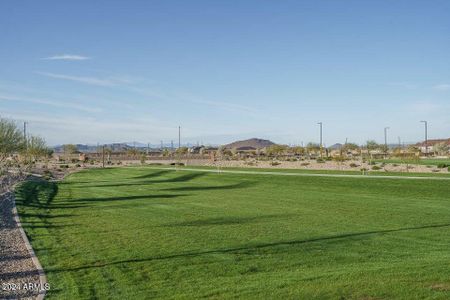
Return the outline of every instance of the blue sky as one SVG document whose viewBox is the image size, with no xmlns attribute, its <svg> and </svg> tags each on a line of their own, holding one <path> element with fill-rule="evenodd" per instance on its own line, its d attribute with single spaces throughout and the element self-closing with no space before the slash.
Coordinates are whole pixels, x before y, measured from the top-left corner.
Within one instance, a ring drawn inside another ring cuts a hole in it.
<svg viewBox="0 0 450 300">
<path fill-rule="evenodd" d="M 429 120 L 429 138 L 450 137 L 450 1 L 248 1 L 70 1 L 0 1 L 0 116 L 29 122 L 30 132 L 43 136 L 49 144 L 136 141 L 158 144 L 160 140 L 177 140 L 177 126 L 182 125 L 183 142 L 224 143 L 243 138 L 260 137 L 283 143 L 297 144 L 318 141 L 318 121 L 324 122 L 324 143 L 328 145 L 346 140 L 361 143 L 371 138 L 383 142 L 383 127 L 389 126 L 389 142 L 397 142 L 397 136 L 408 142 L 422 139 L 423 127 L 419 120 Z"/>
</svg>

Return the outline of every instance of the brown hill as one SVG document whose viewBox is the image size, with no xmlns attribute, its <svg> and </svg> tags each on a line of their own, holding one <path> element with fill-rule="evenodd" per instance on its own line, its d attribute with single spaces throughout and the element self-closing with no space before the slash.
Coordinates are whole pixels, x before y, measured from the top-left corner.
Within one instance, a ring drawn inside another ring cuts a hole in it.
<svg viewBox="0 0 450 300">
<path fill-rule="evenodd" d="M 237 141 L 226 145 L 224 147 L 228 149 L 232 149 L 233 148 L 246 150 L 253 149 L 260 149 L 276 144 L 268 140 L 261 139 L 255 138 L 250 139 L 241 141 Z"/>
</svg>

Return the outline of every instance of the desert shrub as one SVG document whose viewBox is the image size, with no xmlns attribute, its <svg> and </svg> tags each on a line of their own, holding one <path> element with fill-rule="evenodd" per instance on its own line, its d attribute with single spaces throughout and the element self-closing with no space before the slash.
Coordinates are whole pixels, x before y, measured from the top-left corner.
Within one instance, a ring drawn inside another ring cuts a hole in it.
<svg viewBox="0 0 450 300">
<path fill-rule="evenodd" d="M 391 165 L 393 166 L 394 167 L 400 166 L 399 165 L 395 163 Z"/>
<path fill-rule="evenodd" d="M 276 166 L 281 164 L 282 163 L 275 161 L 273 161 L 269 164 L 272 166 Z"/>
<path fill-rule="evenodd" d="M 440 163 L 436 166 L 441 169 L 449 167 L 450 166 L 444 163 Z"/>
<path fill-rule="evenodd" d="M 370 160 L 369 165 L 376 165 L 376 162 L 375 161 L 371 161 Z"/>
<path fill-rule="evenodd" d="M 71 159 L 71 163 L 77 163 L 78 161 L 78 159 Z"/>
<path fill-rule="evenodd" d="M 170 163 L 170 165 L 175 166 L 184 166 L 184 163 L 174 162 L 176 163 Z"/>
<path fill-rule="evenodd" d="M 321 158 L 317 158 L 316 161 L 318 163 L 324 163 L 325 161 Z"/>
<path fill-rule="evenodd" d="M 164 165 L 162 163 L 158 163 L 152 162 L 154 163 L 149 163 L 149 165 L 153 166 L 157 166 Z M 117 163 L 119 164 L 122 162 Z"/>
<path fill-rule="evenodd" d="M 307 166 L 311 163 L 305 162 L 300 164 L 302 166 Z"/>
<path fill-rule="evenodd" d="M 350 163 L 349 166 L 353 168 L 359 167 L 359 165 L 355 163 Z"/>
<path fill-rule="evenodd" d="M 80 164 L 76 164 L 76 165 L 74 166 L 78 168 L 82 166 Z"/>
<path fill-rule="evenodd" d="M 380 166 L 374 165 L 373 165 L 371 169 L 374 170 L 379 170 L 382 168 Z"/>
<path fill-rule="evenodd" d="M 42 177 L 46 180 L 49 180 L 53 178 L 53 175 L 51 171 L 47 170 L 45 170 L 42 175 L 44 176 Z"/>
<path fill-rule="evenodd" d="M 365 168 L 361 168 L 360 171 L 365 172 L 369 170 Z"/>
<path fill-rule="evenodd" d="M 432 172 L 440 172 L 440 169 L 433 169 Z"/>
<path fill-rule="evenodd" d="M 425 166 L 428 168 L 432 168 L 434 166 L 429 165 Z"/>
<path fill-rule="evenodd" d="M 61 167 L 59 168 L 64 169 L 65 168 L 66 169 L 70 167 L 66 164 L 63 164 L 59 166 Z"/>
</svg>

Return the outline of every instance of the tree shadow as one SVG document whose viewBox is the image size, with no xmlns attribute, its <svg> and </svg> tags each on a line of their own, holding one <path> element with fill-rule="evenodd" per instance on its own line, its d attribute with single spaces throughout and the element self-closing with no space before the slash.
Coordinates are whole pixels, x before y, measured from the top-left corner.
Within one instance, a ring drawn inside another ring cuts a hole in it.
<svg viewBox="0 0 450 300">
<path fill-rule="evenodd" d="M 15 193 L 16 199 L 16 203 L 25 206 L 41 207 L 44 208 L 50 205 L 54 199 L 58 192 L 58 186 L 55 182 L 41 181 L 26 181 L 17 188 Z"/>
<path fill-rule="evenodd" d="M 139 186 L 152 184 L 161 183 L 185 182 L 195 179 L 202 176 L 206 175 L 206 173 L 190 173 L 184 175 L 173 178 L 164 179 L 162 180 L 154 180 L 136 181 L 125 183 L 104 184 L 94 185 L 85 185 L 85 187 L 110 187 L 131 186 Z"/>
<path fill-rule="evenodd" d="M 183 222 L 172 223 L 164 224 L 163 227 L 198 227 L 205 226 L 226 225 L 231 225 L 251 223 L 268 220 L 272 220 L 278 218 L 292 216 L 295 214 L 281 214 L 277 215 L 267 215 L 247 217 L 224 217 L 203 219 Z"/>
<path fill-rule="evenodd" d="M 138 176 L 132 177 L 135 179 L 145 179 L 157 177 L 161 176 L 172 171 L 167 170 L 162 170 L 160 171 L 154 172 Z"/>
<path fill-rule="evenodd" d="M 184 187 L 170 188 L 164 189 L 162 190 L 169 191 L 189 191 L 218 190 L 236 189 L 245 188 L 256 184 L 253 182 L 242 182 L 237 184 L 218 186 L 194 186 Z"/>
<path fill-rule="evenodd" d="M 158 195 L 153 194 L 149 195 L 145 195 L 129 196 L 116 197 L 118 196 L 113 197 L 97 198 L 83 198 L 71 200 L 67 203 L 83 204 L 87 204 L 99 202 L 123 201 L 134 200 L 141 200 L 162 199 L 170 199 L 183 196 L 186 196 L 186 194 L 180 194 L 176 195 L 172 194 L 164 194 Z"/>
<path fill-rule="evenodd" d="M 428 225 L 422 226 L 393 229 L 352 233 L 321 237 L 309 239 L 299 240 L 281 241 L 270 243 L 265 243 L 244 245 L 239 247 L 216 249 L 201 251 L 186 252 L 175 254 L 156 256 L 145 258 L 122 260 L 103 263 L 99 262 L 94 264 L 75 267 L 63 268 L 56 268 L 47 270 L 48 273 L 56 273 L 70 271 L 76 271 L 122 264 L 165 260 L 190 257 L 195 257 L 210 254 L 222 254 L 238 252 L 252 252 L 258 250 L 272 247 L 301 245 L 303 244 L 326 241 L 330 241 L 357 237 L 362 238 L 373 235 L 425 229 L 449 227 L 450 224 L 437 224 L 435 225 Z"/>
</svg>

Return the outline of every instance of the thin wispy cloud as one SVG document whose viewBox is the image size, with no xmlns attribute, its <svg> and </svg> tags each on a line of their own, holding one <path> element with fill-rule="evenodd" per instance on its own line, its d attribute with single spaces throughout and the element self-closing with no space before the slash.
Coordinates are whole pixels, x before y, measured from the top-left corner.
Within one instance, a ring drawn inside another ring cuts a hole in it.
<svg viewBox="0 0 450 300">
<path fill-rule="evenodd" d="M 71 81 L 87 84 L 91 85 L 108 87 L 117 85 L 121 82 L 120 80 L 116 80 L 107 78 L 99 78 L 91 77 L 75 76 L 62 74 L 58 74 L 46 72 L 41 72 L 39 71 L 34 73 L 52 78 Z"/>
<path fill-rule="evenodd" d="M 63 54 L 61 55 L 56 55 L 48 57 L 43 58 L 41 59 L 48 60 L 62 60 L 73 61 L 77 61 L 88 60 L 92 58 L 90 57 L 85 56 L 81 55 L 67 54 Z"/>
<path fill-rule="evenodd" d="M 102 111 L 102 109 L 95 107 L 90 106 L 86 106 L 79 104 L 63 102 L 61 102 L 45 99 L 35 98 L 23 97 L 19 97 L 11 95 L 1 95 L 0 93 L 0 101 L 21 102 L 25 102 L 37 104 L 47 105 L 55 107 L 70 109 L 73 109 L 85 112 L 89 112 L 93 113 Z"/>
<path fill-rule="evenodd" d="M 439 91 L 446 91 L 450 90 L 450 84 L 439 84 L 434 86 L 433 85 L 433 89 Z"/>
</svg>

